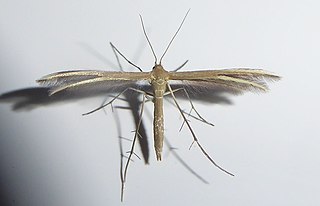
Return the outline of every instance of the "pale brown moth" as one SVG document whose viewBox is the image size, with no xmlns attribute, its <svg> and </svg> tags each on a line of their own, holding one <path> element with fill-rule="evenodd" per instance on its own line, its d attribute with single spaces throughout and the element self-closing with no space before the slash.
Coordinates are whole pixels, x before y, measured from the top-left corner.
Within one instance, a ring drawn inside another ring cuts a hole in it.
<svg viewBox="0 0 320 206">
<path fill-rule="evenodd" d="M 162 60 L 175 37 L 181 28 L 189 12 L 188 11 L 178 29 L 169 43 L 159 61 L 158 61 L 153 48 L 147 35 L 145 30 L 143 21 L 140 15 L 140 19 L 143 27 L 143 31 L 150 47 L 155 58 L 155 64 L 150 72 L 144 72 L 138 67 L 133 64 L 128 60 L 117 50 L 117 52 L 131 64 L 139 69 L 141 72 L 117 72 L 93 70 L 66 71 L 49 74 L 36 81 L 43 85 L 49 86 L 51 89 L 50 96 L 62 91 L 77 90 L 99 87 L 113 88 L 117 91 L 121 91 L 114 99 L 98 108 L 85 114 L 88 114 L 100 109 L 107 105 L 111 104 L 114 100 L 124 93 L 130 90 L 143 94 L 144 98 L 143 103 L 146 96 L 151 96 L 154 106 L 153 126 L 154 146 L 157 160 L 161 160 L 164 137 L 164 121 L 163 100 L 164 96 L 169 95 L 172 97 L 174 103 L 191 133 L 195 142 L 206 157 L 217 167 L 228 174 L 233 175 L 215 163 L 213 159 L 206 152 L 199 142 L 185 114 L 179 105 L 174 92 L 183 91 L 187 97 L 188 93 L 186 85 L 196 88 L 217 89 L 221 89 L 235 94 L 239 94 L 248 91 L 253 91 L 264 92 L 268 91 L 267 80 L 275 81 L 281 79 L 278 75 L 259 69 L 238 68 L 234 69 L 191 71 L 182 72 L 178 71 L 166 71 L 162 65 Z M 144 104 L 141 105 L 141 114 L 138 126 L 140 125 Z M 146 91 L 140 88 L 145 88 L 145 86 L 151 88 L 151 91 Z M 200 115 L 196 112 L 198 116 L 202 121 L 206 122 Z M 172 85 L 179 85 L 181 86 L 173 89 Z M 135 138 L 139 135 L 136 129 Z M 195 108 L 190 100 L 193 109 Z"/>
<path fill-rule="evenodd" d="M 141 116 L 139 113 L 139 104 L 141 107 L 142 111 L 144 111 L 143 107 L 145 102 L 139 99 L 139 93 L 131 94 L 124 93 L 122 100 L 128 103 L 128 107 L 114 107 L 117 109 L 130 109 L 131 114 L 135 121 L 137 134 L 139 134 L 139 138 L 135 137 L 132 142 L 130 151 L 129 152 L 129 156 L 124 155 L 123 145 L 122 141 L 123 137 L 121 134 L 121 125 L 119 117 L 117 114 L 116 110 L 113 110 L 115 115 L 114 115 L 117 125 L 118 134 L 119 138 L 120 154 L 120 169 L 121 191 L 121 201 L 123 201 L 125 184 L 129 165 L 131 161 L 132 155 L 134 152 L 135 143 L 138 138 L 142 154 L 146 164 L 148 164 L 148 150 L 145 146 L 148 137 L 146 133 L 144 124 L 141 121 Z M 168 139 L 164 138 L 165 143 L 172 154 L 183 166 L 187 170 L 194 176 L 202 182 L 208 185 L 208 182 L 183 160 L 180 156 L 171 145 Z M 120 71 L 124 71 L 119 59 L 117 49 L 111 42 L 110 44 L 117 61 L 118 65 Z M 188 61 L 187 59 L 181 66 L 174 70 L 176 71 L 182 68 Z M 188 115 L 193 118 L 200 121 L 202 120 L 194 116 L 189 113 Z M 149 113 L 146 114 L 151 119 L 154 117 Z M 124 164 L 124 159 L 127 161 Z M 209 125 L 213 125 L 209 123 Z"/>
</svg>

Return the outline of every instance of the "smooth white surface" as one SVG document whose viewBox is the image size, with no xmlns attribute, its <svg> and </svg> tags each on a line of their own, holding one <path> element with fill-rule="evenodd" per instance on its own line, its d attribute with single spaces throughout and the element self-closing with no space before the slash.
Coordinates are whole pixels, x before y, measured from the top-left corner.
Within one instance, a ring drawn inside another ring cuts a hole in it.
<svg viewBox="0 0 320 206">
<path fill-rule="evenodd" d="M 171 154 L 166 151 L 162 162 L 156 162 L 150 138 L 150 165 L 144 165 L 143 161 L 135 160 L 129 170 L 124 203 L 120 203 L 119 148 L 115 123 L 109 107 L 106 116 L 102 111 L 86 117 L 80 115 L 100 104 L 100 100 L 79 102 L 38 109 L 28 112 L 12 112 L 7 104 L 1 104 L 0 111 L 1 122 L 0 127 L 1 188 L 12 205 L 182 205 L 319 205 L 320 144 L 318 127 L 319 105 L 319 89 L 318 82 L 320 67 L 319 59 L 320 37 L 319 18 L 319 1 L 187 1 L 80 1 L 1 1 L 0 12 L 0 93 L 36 85 L 35 80 L 46 74 L 58 71 L 76 69 L 95 69 L 116 70 L 114 57 L 108 43 L 112 41 L 129 59 L 141 54 L 140 60 L 136 63 L 148 72 L 155 61 L 145 43 L 138 16 L 142 14 L 156 52 L 159 57 L 188 9 L 192 9 L 183 27 L 163 61 L 163 65 L 170 71 L 186 60 L 190 60 L 184 70 L 238 67 L 262 68 L 276 73 L 284 77 L 281 81 L 271 85 L 271 92 L 267 94 L 249 94 L 233 98 L 235 105 L 229 106 L 196 104 L 200 113 L 215 124 L 214 128 L 192 121 L 193 126 L 203 145 L 216 161 L 237 175 L 229 177 L 211 165 L 194 146 L 189 152 L 188 147 L 192 139 L 186 128 L 178 132 L 181 120 L 175 108 L 166 105 L 166 135 L 184 159 L 211 184 L 205 185 L 187 171 Z M 123 135 L 130 138 L 134 129 L 129 112 L 120 112 Z M 107 59 L 102 59 L 90 52 L 89 46 Z M 152 138 L 151 121 L 145 120 Z M 144 48 L 137 54 L 138 47 Z M 150 112 L 153 105 L 147 105 Z"/>
</svg>

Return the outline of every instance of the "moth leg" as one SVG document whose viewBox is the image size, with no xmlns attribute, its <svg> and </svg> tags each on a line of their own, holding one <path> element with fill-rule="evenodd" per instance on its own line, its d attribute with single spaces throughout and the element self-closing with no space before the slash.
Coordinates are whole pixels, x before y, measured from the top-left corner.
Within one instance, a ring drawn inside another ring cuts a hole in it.
<svg viewBox="0 0 320 206">
<path fill-rule="evenodd" d="M 194 140 L 192 144 L 195 142 L 199 147 L 202 152 L 212 164 L 224 172 L 232 176 L 234 176 L 234 175 L 223 168 L 216 163 L 205 150 L 199 142 L 190 124 L 182 110 L 179 105 L 176 99 L 173 91 L 170 85 L 171 84 L 167 84 L 168 88 L 173 99 L 175 104 L 184 120 L 187 125 L 187 126 L 193 137 L 193 141 Z"/>
<path fill-rule="evenodd" d="M 135 91 L 142 94 L 147 95 L 148 95 L 147 93 L 143 91 L 132 87 L 129 87 L 125 89 L 114 97 L 114 98 L 107 103 L 103 104 L 95 109 L 81 115 L 86 115 L 91 114 L 109 105 L 110 104 L 111 104 L 123 94 L 129 90 Z"/>
<path fill-rule="evenodd" d="M 208 121 L 200 115 L 200 114 L 196 109 L 188 93 L 184 87 L 180 87 L 182 88 L 178 88 L 171 91 L 174 92 L 174 93 L 178 91 L 179 91 L 183 90 L 186 95 L 188 99 L 191 106 L 191 110 L 189 111 L 188 116 L 193 118 L 206 124 L 211 125 L 209 126 L 214 126 L 214 124 Z M 196 111 L 195 112 L 197 116 L 197 117 L 191 114 L 192 111 Z M 164 96 L 172 93 L 169 91 L 164 94 Z M 180 128 L 180 130 L 181 130 L 184 124 L 184 122 L 183 122 Z M 183 111 L 183 113 L 187 114 L 187 112 Z"/>
<path fill-rule="evenodd" d="M 129 154 L 128 158 L 125 165 L 124 171 L 123 173 L 122 166 L 121 167 L 121 201 L 123 201 L 124 191 L 125 184 L 128 170 L 129 166 L 132 156 L 134 153 L 134 149 L 136 141 L 138 136 L 140 136 L 139 131 L 140 127 L 142 123 L 142 117 L 144 109 L 145 101 L 146 103 L 146 98 L 147 94 L 144 92 L 140 90 L 137 90 L 143 93 L 143 98 L 142 102 L 139 116 L 139 120 L 135 131 L 134 137 Z M 136 89 L 135 91 L 137 91 Z"/>
<path fill-rule="evenodd" d="M 175 72 L 176 72 L 181 69 L 187 64 L 189 60 L 186 60 L 184 63 L 174 70 L 172 71 Z"/>
<path fill-rule="evenodd" d="M 191 107 L 190 113 L 193 111 L 191 110 L 195 111 L 195 112 L 199 118 L 201 122 L 202 121 L 204 123 L 205 123 L 211 126 L 214 126 L 214 124 L 210 122 L 203 118 L 200 114 L 196 109 L 193 103 L 192 102 L 192 101 L 187 91 L 184 87 L 180 88 L 184 91 L 190 103 Z"/>
</svg>

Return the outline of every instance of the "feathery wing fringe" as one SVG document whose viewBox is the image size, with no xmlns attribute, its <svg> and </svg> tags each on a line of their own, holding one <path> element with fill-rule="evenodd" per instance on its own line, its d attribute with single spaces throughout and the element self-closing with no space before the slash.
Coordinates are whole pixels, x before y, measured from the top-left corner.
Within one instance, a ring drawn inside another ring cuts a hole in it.
<svg viewBox="0 0 320 206">
<path fill-rule="evenodd" d="M 50 96 L 58 92 L 68 89 L 76 89 L 84 87 L 91 87 L 104 86 L 107 88 L 120 86 L 131 85 L 136 83 L 142 80 L 147 80 L 149 76 L 149 72 L 110 72 L 106 71 L 86 70 L 81 70 L 77 71 L 70 71 L 54 73 L 43 77 L 36 81 L 42 85 L 49 86 L 50 88 Z"/>
<path fill-rule="evenodd" d="M 182 80 L 192 87 L 204 87 L 208 89 L 213 89 L 217 88 L 232 92 L 233 93 L 241 93 L 245 91 L 260 91 L 264 92 L 268 90 L 267 81 L 275 81 L 281 78 L 278 76 L 263 70 L 253 69 L 226 69 L 224 70 L 211 70 L 188 72 L 170 72 L 170 79 L 175 80 Z"/>
<path fill-rule="evenodd" d="M 204 89 L 214 91 L 216 90 L 230 92 L 234 94 L 240 94 L 246 91 L 260 91 L 265 92 L 268 90 L 267 81 L 275 81 L 280 79 L 280 77 L 267 71 L 256 69 L 225 69 L 221 70 L 209 70 L 186 72 L 168 72 L 168 80 L 171 81 L 178 82 L 178 84 L 185 85 L 197 89 L 206 88 Z M 87 87 L 103 87 L 107 88 L 116 87 L 124 87 L 130 85 L 136 84 L 140 81 L 151 79 L 150 72 L 114 72 L 91 70 L 80 70 L 78 71 L 70 71 L 54 73 L 43 77 L 36 81 L 41 84 L 50 87 L 50 95 L 68 89 L 75 89 Z"/>
</svg>

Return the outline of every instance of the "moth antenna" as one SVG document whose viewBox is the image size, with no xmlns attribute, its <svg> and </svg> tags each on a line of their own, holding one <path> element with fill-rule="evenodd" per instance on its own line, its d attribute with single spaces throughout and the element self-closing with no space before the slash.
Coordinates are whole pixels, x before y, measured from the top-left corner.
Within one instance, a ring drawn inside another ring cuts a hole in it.
<svg viewBox="0 0 320 206">
<path fill-rule="evenodd" d="M 151 49 L 154 57 L 155 59 L 155 64 L 157 64 L 157 58 L 154 50 L 150 41 L 146 32 L 142 16 L 139 14 L 140 19 L 143 30 L 143 32 Z"/>
<path fill-rule="evenodd" d="M 180 25 L 172 38 L 169 43 L 160 59 L 160 62 L 159 63 L 161 64 L 163 58 L 167 52 L 169 48 L 176 36 L 180 30 L 185 21 L 185 20 L 187 16 L 190 11 L 190 8 L 185 15 Z"/>
</svg>

